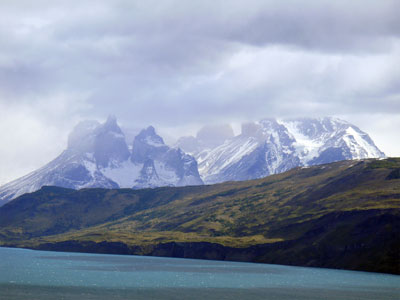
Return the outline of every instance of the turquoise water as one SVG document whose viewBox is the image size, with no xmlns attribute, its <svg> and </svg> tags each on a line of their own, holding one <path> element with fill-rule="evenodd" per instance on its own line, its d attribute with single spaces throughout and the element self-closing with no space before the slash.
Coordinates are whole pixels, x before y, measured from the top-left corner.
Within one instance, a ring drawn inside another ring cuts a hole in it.
<svg viewBox="0 0 400 300">
<path fill-rule="evenodd" d="M 0 299 L 400 299 L 400 276 L 383 274 L 312 268 L 306 268 L 275 265 L 167 258 L 73 253 L 37 251 L 22 249 L 0 248 Z"/>
</svg>

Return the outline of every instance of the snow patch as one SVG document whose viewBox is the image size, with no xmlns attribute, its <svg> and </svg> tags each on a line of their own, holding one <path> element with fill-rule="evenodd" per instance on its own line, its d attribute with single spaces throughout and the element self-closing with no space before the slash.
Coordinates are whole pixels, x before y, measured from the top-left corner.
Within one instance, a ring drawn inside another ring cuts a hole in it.
<svg viewBox="0 0 400 300">
<path fill-rule="evenodd" d="M 179 178 L 176 174 L 175 170 L 171 169 L 168 168 L 164 163 L 159 161 L 155 161 L 154 164 L 156 171 L 160 179 L 162 179 L 163 182 L 167 182 L 174 185 L 178 184 Z"/>
<path fill-rule="evenodd" d="M 128 160 L 120 164 L 117 168 L 110 167 L 102 169 L 101 170 L 105 177 L 106 177 L 117 183 L 121 188 L 129 188 L 133 187 L 135 180 L 139 178 L 141 169 L 143 168 L 143 164 L 136 164 Z"/>
<path fill-rule="evenodd" d="M 243 157 L 248 154 L 254 151 L 259 145 L 256 139 L 252 137 L 240 138 L 235 138 L 228 140 L 223 144 L 212 150 L 206 153 L 202 152 L 201 154 L 205 154 L 205 157 L 199 157 L 199 164 L 198 168 L 201 176 L 204 177 L 219 173 L 226 167 L 239 161 Z"/>
<path fill-rule="evenodd" d="M 281 124 L 285 126 L 290 134 L 291 134 L 295 141 L 293 144 L 296 154 L 300 159 L 301 162 L 305 165 L 311 160 L 319 155 L 319 150 L 323 145 L 325 141 L 317 139 L 312 139 L 301 133 L 298 128 L 300 123 L 296 121 L 290 122 L 281 122 Z"/>
<path fill-rule="evenodd" d="M 152 137 L 151 136 L 147 136 L 145 139 L 146 144 L 150 145 L 151 146 L 157 147 L 161 147 L 165 146 L 165 144 L 157 140 L 152 139 Z"/>
<path fill-rule="evenodd" d="M 83 166 L 88 170 L 92 177 L 94 177 L 94 175 L 97 170 L 96 162 L 95 164 L 93 161 L 87 160 L 83 160 Z"/>
<path fill-rule="evenodd" d="M 359 159 L 379 157 L 382 155 L 377 151 L 376 147 L 374 147 L 363 138 L 366 134 L 361 134 L 354 129 L 352 126 L 347 128 L 346 133 L 343 137 L 343 139 L 349 148 L 352 154 L 355 159 Z"/>
</svg>

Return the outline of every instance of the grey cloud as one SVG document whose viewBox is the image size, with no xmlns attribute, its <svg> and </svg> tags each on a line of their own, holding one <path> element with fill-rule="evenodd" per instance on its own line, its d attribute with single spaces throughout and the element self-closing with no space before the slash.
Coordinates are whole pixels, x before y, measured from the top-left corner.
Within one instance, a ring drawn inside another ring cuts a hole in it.
<svg viewBox="0 0 400 300">
<path fill-rule="evenodd" d="M 28 105 L 41 118 L 40 122 L 65 129 L 70 120 L 93 118 L 102 119 L 110 113 L 115 114 L 125 126 L 135 128 L 152 124 L 158 127 L 181 127 L 184 134 L 185 127 L 199 124 L 251 120 L 267 117 L 285 117 L 310 115 L 363 114 L 386 114 L 396 118 L 400 113 L 400 59 L 400 12 L 397 0 L 309 1 L 234 1 L 104 1 L 39 1 L 3 0 L 0 5 L 0 103 L 18 109 L 18 105 Z M 56 112 L 52 113 L 54 102 L 59 103 L 60 94 L 63 100 Z M 48 110 L 43 114 L 37 113 L 42 108 Z"/>
<path fill-rule="evenodd" d="M 190 58 L 195 60 L 197 55 L 207 53 L 207 48 L 221 49 L 220 47 L 229 43 L 239 43 L 260 46 L 276 44 L 290 45 L 307 49 L 335 52 L 350 51 L 367 52 L 386 51 L 392 47 L 391 37 L 398 37 L 400 33 L 400 19 L 397 0 L 371 1 L 320 1 L 230 1 L 229 4 L 225 1 L 148 1 L 144 4 L 136 1 L 118 1 L 118 5 L 110 7 L 101 2 L 106 7 L 97 14 L 82 15 L 78 13 L 74 19 L 64 18 L 59 24 L 61 28 L 55 32 L 55 37 L 62 41 L 77 40 L 91 41 L 111 37 L 129 40 L 130 46 L 143 55 L 142 59 L 156 58 L 153 62 L 170 64 L 182 59 L 182 63 L 188 62 L 186 53 L 193 52 Z"/>
<path fill-rule="evenodd" d="M 399 36 L 400 28 L 398 5 L 397 1 L 384 1 L 380 2 L 372 1 L 309 1 L 301 3 L 297 1 L 285 1 L 280 5 L 265 7 L 260 11 L 245 25 L 230 33 L 234 38 L 257 45 L 263 45 L 271 43 L 286 44 L 307 48 L 331 52 L 352 51 L 368 52 L 387 49 L 392 44 L 382 38 L 386 37 Z M 372 39 L 376 43 L 371 43 Z"/>
</svg>

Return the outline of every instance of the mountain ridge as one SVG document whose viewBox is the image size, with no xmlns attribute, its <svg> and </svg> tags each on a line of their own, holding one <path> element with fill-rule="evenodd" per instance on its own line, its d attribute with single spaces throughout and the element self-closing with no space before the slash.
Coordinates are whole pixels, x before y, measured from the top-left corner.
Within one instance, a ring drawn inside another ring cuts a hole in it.
<svg viewBox="0 0 400 300">
<path fill-rule="evenodd" d="M 127 145 L 124 134 L 118 125 L 115 116 L 109 116 L 105 123 L 101 124 L 96 121 L 83 121 L 76 126 L 69 136 L 67 149 L 62 152 L 58 157 L 41 168 L 0 187 L 0 205 L 26 192 L 32 192 L 46 185 L 50 185 L 78 189 L 88 187 L 119 188 L 137 188 L 163 186 L 175 186 L 203 184 L 197 170 L 197 163 L 195 159 L 179 149 L 175 149 L 165 145 L 163 139 L 157 134 L 152 126 L 142 130 L 134 139 L 131 151 Z"/>
<path fill-rule="evenodd" d="M 250 123 L 243 124 L 241 134 L 227 139 L 221 144 L 213 148 L 197 148 L 197 152 L 190 152 L 193 147 L 188 146 L 189 138 L 176 144 L 195 157 L 198 161 L 200 174 L 206 183 L 214 183 L 232 180 L 245 180 L 259 178 L 289 170 L 294 167 L 320 164 L 349 159 L 382 158 L 386 155 L 378 149 L 370 137 L 356 126 L 336 118 L 327 117 L 323 118 L 304 118 L 281 120 L 272 118 Z"/>
<path fill-rule="evenodd" d="M 207 126 L 201 129 L 195 137 L 181 138 L 174 148 L 165 144 L 163 138 L 158 135 L 154 127 L 150 126 L 142 130 L 134 137 L 132 147 L 127 144 L 125 134 L 118 125 L 116 117 L 111 115 L 103 124 L 96 121 L 83 121 L 76 126 L 69 136 L 67 148 L 61 155 L 40 169 L 0 187 L 0 205 L 24 193 L 35 191 L 46 185 L 53 185 L 78 189 L 86 187 L 125 188 L 136 188 L 168 186 L 200 185 L 204 182 L 209 184 L 227 181 L 249 180 L 283 172 L 296 167 L 314 165 L 348 159 L 360 159 L 386 156 L 376 146 L 367 134 L 348 122 L 334 118 L 308 118 L 281 120 L 271 118 L 243 124 L 241 134 L 235 136 L 230 125 Z"/>
</svg>

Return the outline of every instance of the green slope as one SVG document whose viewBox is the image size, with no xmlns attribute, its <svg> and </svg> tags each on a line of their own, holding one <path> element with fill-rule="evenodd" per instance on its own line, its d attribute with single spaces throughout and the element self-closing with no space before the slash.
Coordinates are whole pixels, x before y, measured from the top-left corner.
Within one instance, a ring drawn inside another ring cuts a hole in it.
<svg viewBox="0 0 400 300">
<path fill-rule="evenodd" d="M 385 272 L 400 274 L 399 258 L 400 236 L 400 158 L 391 158 L 384 160 L 347 161 L 306 168 L 297 168 L 285 173 L 245 182 L 230 182 L 216 185 L 175 188 L 171 187 L 139 190 L 123 189 L 119 190 L 87 189 L 77 191 L 55 187 L 45 187 L 34 193 L 23 195 L 0 208 L 0 245 L 58 250 L 154 255 L 251 261 L 340 268 Z"/>
</svg>

